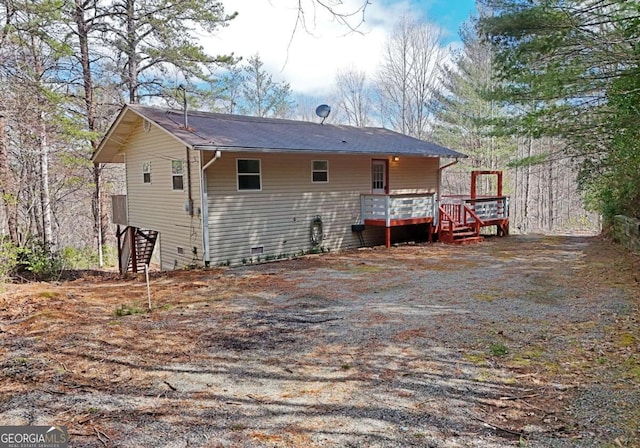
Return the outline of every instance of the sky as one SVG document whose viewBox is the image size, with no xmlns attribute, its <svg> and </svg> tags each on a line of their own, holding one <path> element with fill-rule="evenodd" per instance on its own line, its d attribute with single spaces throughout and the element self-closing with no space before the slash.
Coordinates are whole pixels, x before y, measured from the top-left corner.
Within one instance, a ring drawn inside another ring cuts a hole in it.
<svg viewBox="0 0 640 448">
<path fill-rule="evenodd" d="M 459 40 L 458 30 L 475 10 L 475 0 L 370 0 L 358 33 L 350 32 L 347 27 L 338 23 L 311 0 L 301 0 L 305 13 L 307 29 L 298 28 L 294 33 L 298 0 L 222 0 L 227 13 L 238 11 L 238 17 L 230 22 L 229 26 L 218 31 L 213 38 L 205 39 L 206 50 L 213 54 L 227 54 L 231 52 L 246 59 L 257 53 L 264 63 L 264 67 L 276 80 L 289 82 L 294 93 L 320 97 L 331 94 L 336 73 L 340 70 L 356 69 L 373 76 L 381 59 L 382 49 L 398 18 L 404 15 L 414 15 L 427 20 L 443 30 L 446 44 L 455 46 Z M 354 11 L 364 0 L 342 0 L 344 11 Z M 325 3 L 339 3 L 338 0 L 325 0 Z M 361 15 L 356 18 L 354 24 L 360 20 Z"/>
</svg>

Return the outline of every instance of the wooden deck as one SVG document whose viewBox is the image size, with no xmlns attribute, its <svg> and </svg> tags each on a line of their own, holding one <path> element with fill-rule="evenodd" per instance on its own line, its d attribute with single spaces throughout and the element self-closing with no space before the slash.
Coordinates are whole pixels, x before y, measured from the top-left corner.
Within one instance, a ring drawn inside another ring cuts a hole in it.
<svg viewBox="0 0 640 448">
<path fill-rule="evenodd" d="M 368 195 L 361 195 L 361 214 L 362 220 L 365 225 L 385 227 L 385 247 L 391 247 L 391 228 L 396 227 L 419 224 L 429 224 L 429 239 L 431 240 L 433 232 L 436 209 L 435 195 L 431 193 L 424 194 Z"/>
<path fill-rule="evenodd" d="M 509 235 L 509 196 L 490 196 L 480 197 L 458 196 L 444 196 L 439 207 L 438 235 L 441 241 L 453 243 L 463 243 L 469 241 L 482 239 L 480 232 L 481 228 L 495 226 L 497 235 L 504 236 Z"/>
<path fill-rule="evenodd" d="M 381 195 L 363 194 L 361 198 L 361 211 L 362 223 L 366 226 L 385 227 L 385 243 L 386 247 L 391 247 L 391 228 L 419 224 L 428 224 L 428 240 L 432 242 L 434 233 L 437 233 L 440 241 L 460 244 L 482 240 L 480 233 L 482 228 L 496 225 L 496 233 L 501 237 L 509 234 L 509 196 L 489 196 L 481 197 L 461 196 L 448 196 L 442 197 L 439 206 L 436 206 L 435 194 L 415 194 Z"/>
</svg>

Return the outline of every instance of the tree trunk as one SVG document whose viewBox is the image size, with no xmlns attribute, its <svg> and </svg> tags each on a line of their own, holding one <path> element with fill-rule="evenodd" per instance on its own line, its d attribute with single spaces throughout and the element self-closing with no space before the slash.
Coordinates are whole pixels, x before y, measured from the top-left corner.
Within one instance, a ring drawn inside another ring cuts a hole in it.
<svg viewBox="0 0 640 448">
<path fill-rule="evenodd" d="M 76 0 L 74 17 L 76 22 L 77 29 L 82 71 L 83 75 L 83 85 L 85 97 L 86 117 L 89 131 L 94 132 L 96 129 L 95 123 L 96 117 L 96 107 L 94 99 L 94 91 L 89 52 L 89 25 L 85 19 L 85 13 L 82 0 Z M 97 143 L 92 141 L 92 146 L 95 151 Z"/>
<path fill-rule="evenodd" d="M 531 169 L 531 165 L 527 165 L 525 169 L 524 182 L 523 214 L 522 219 L 523 225 L 523 229 L 526 233 L 529 227 L 529 205 L 530 189 Z M 527 139 L 527 157 L 531 157 L 532 153 L 532 138 L 529 136 Z"/>
<path fill-rule="evenodd" d="M 553 233 L 554 227 L 554 188 L 556 188 L 555 183 L 553 177 L 553 162 L 549 161 L 548 164 L 548 184 L 547 188 L 548 192 L 548 200 L 547 209 L 548 215 L 547 219 L 548 223 L 548 230 Z"/>
<path fill-rule="evenodd" d="M 95 164 L 93 168 L 93 175 L 95 187 L 94 192 L 94 196 L 92 202 L 92 209 L 94 221 L 94 232 L 96 239 L 96 244 L 98 249 L 99 261 L 99 266 L 102 267 L 103 263 L 103 246 L 106 238 L 106 234 L 109 222 L 106 212 L 105 200 L 102 191 L 102 170 L 103 168 L 101 164 Z"/>
<path fill-rule="evenodd" d="M 135 11 L 135 0 L 127 0 L 127 45 L 126 52 L 128 61 L 128 78 L 129 102 L 133 104 L 138 102 L 137 87 L 137 69 L 136 36 Z"/>
<path fill-rule="evenodd" d="M 52 219 L 51 204 L 49 184 L 49 174 L 48 170 L 49 158 L 48 138 L 44 115 L 41 117 L 40 154 L 40 197 L 42 213 L 42 242 L 46 248 L 54 244 L 52 228 Z"/>
<path fill-rule="evenodd" d="M 9 168 L 8 146 L 8 142 L 5 119 L 3 115 L 0 115 L 0 193 L 2 201 L 2 206 L 5 212 L 7 226 L 11 242 L 16 245 L 19 244 L 17 220 L 15 204 L 15 183 L 13 178 L 13 174 Z"/>
<path fill-rule="evenodd" d="M 95 91 L 91 68 L 91 63 L 89 49 L 89 39 L 90 25 L 85 16 L 84 3 L 80 0 L 76 0 L 75 4 L 74 17 L 77 28 L 78 41 L 83 77 L 84 98 L 86 110 L 87 129 L 92 133 L 96 133 L 97 129 L 96 123 L 97 107 L 95 99 Z M 108 226 L 108 218 L 105 212 L 106 208 L 104 203 L 101 185 L 102 180 L 101 175 L 102 169 L 100 165 L 94 165 L 92 171 L 95 186 L 93 194 L 92 205 L 94 224 L 94 231 L 99 259 L 99 266 L 103 267 L 103 246 L 106 239 L 106 233 Z M 96 139 L 92 139 L 91 144 L 94 154 L 99 143 Z"/>
<path fill-rule="evenodd" d="M 521 187 L 519 183 L 521 176 L 519 176 L 519 167 L 515 167 L 514 172 L 514 196 L 511 209 L 512 211 L 511 216 L 512 222 L 514 222 L 516 227 L 519 231 L 521 230 L 520 217 L 520 207 L 519 203 Z M 519 141 L 517 141 L 517 150 L 519 150 Z"/>
<path fill-rule="evenodd" d="M 38 159 L 32 164 L 30 163 L 23 179 L 30 185 L 25 193 L 26 202 L 22 200 L 23 202 L 28 204 L 27 208 L 27 212 L 29 219 L 29 223 L 25 233 L 25 242 L 26 242 L 35 235 L 40 236 L 44 234 L 41 201 L 38 193 L 41 187 L 40 184 L 40 179 L 39 166 L 35 166 L 40 163 Z"/>
</svg>

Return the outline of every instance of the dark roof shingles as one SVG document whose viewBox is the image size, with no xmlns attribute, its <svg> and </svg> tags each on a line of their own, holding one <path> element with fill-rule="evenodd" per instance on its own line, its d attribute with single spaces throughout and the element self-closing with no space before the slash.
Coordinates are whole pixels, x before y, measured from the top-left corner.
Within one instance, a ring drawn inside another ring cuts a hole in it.
<svg viewBox="0 0 640 448">
<path fill-rule="evenodd" d="M 131 107 L 140 114 L 157 124 L 189 145 L 197 147 L 226 148 L 283 151 L 296 151 L 339 153 L 415 155 L 441 157 L 466 157 L 465 155 L 438 145 L 382 128 L 344 126 L 298 121 L 192 111 L 188 113 L 188 129 L 184 128 L 183 112 L 136 105 Z"/>
</svg>

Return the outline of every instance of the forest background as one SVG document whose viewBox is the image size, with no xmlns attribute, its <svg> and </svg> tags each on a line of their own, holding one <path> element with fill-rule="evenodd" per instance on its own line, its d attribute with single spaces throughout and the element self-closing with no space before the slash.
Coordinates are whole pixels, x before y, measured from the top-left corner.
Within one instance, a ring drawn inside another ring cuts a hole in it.
<svg viewBox="0 0 640 448">
<path fill-rule="evenodd" d="M 247 58 L 209 54 L 200 39 L 232 24 L 235 16 L 214 0 L 0 0 L 0 277 L 26 270 L 45 277 L 64 268 L 86 268 L 112 262 L 115 243 L 109 217 L 109 195 L 124 193 L 123 167 L 95 165 L 89 160 L 116 113 L 127 102 L 179 108 L 186 97 L 190 108 L 260 116 L 315 120 L 314 109 L 320 102 L 333 105 L 329 122 L 361 126 L 381 126 L 438 143 L 470 156 L 445 172 L 444 191 L 450 194 L 468 193 L 471 169 L 504 170 L 506 194 L 510 195 L 512 231 L 558 233 L 599 230 L 616 214 L 640 215 L 640 156 L 637 150 L 640 88 L 640 4 L 621 0 L 478 0 L 478 14 L 461 28 L 462 48 L 448 49 L 437 26 L 417 17 L 401 17 L 383 48 L 379 70 L 373 77 L 355 68 L 336 68 L 334 92 L 327 98 L 298 97 L 286 81 L 275 81 L 257 53 Z M 367 13 L 367 0 L 344 10 L 340 4 L 310 0 L 298 3 L 297 32 L 305 32 L 305 8 L 323 8 L 349 32 L 357 32 Z M 486 193 L 496 187 L 483 183 Z"/>
</svg>

